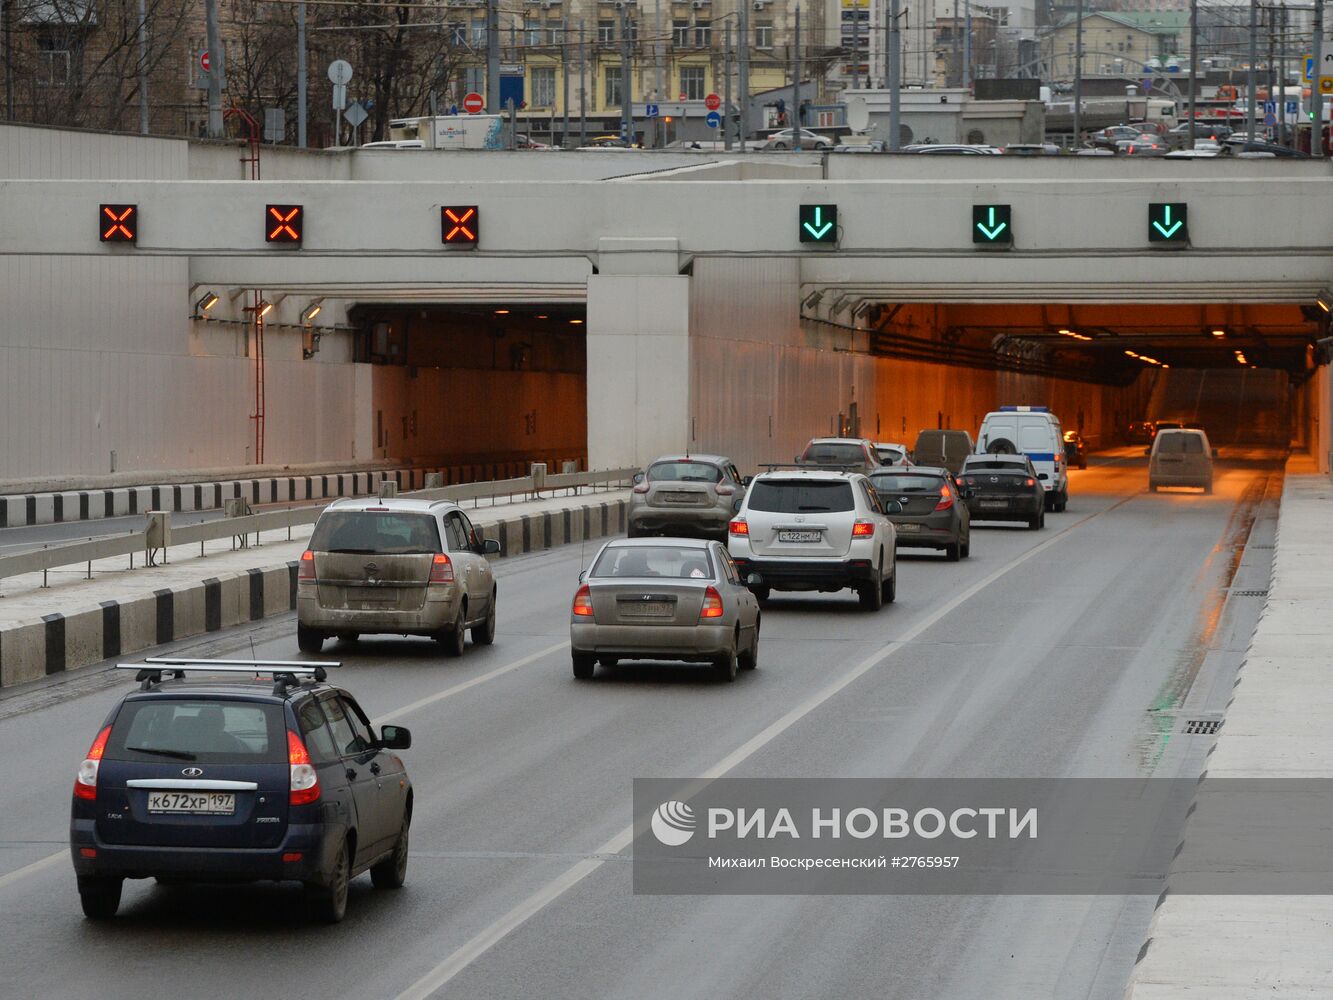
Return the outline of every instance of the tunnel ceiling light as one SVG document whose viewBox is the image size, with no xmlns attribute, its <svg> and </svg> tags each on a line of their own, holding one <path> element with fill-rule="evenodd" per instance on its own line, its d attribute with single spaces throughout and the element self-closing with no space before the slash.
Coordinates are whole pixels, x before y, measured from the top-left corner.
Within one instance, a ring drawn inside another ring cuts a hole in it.
<svg viewBox="0 0 1333 1000">
<path fill-rule="evenodd" d="M 534 317 L 539 320 L 545 320 L 550 317 L 546 314 L 538 314 Z"/>
<path fill-rule="evenodd" d="M 1131 350 L 1125 350 L 1124 354 L 1132 358 L 1138 358 L 1139 356 L 1137 353 Z"/>
<path fill-rule="evenodd" d="M 315 300 L 301 312 L 300 317 L 302 324 L 309 325 L 322 311 L 322 300 Z"/>
<path fill-rule="evenodd" d="M 1316 298 L 1316 303 L 1320 309 L 1327 313 L 1333 313 L 1333 292 L 1328 289 L 1321 289 Z"/>
<path fill-rule="evenodd" d="M 584 320 L 577 318 L 568 320 L 571 325 L 582 325 L 584 322 Z"/>
<path fill-rule="evenodd" d="M 205 313 L 220 301 L 220 297 L 210 289 L 200 298 L 196 302 L 196 311 L 201 314 Z"/>
<path fill-rule="evenodd" d="M 1226 330 L 1218 328 L 1220 329 L 1214 329 L 1211 331 L 1211 335 L 1216 338 L 1224 338 L 1226 335 Z"/>
<path fill-rule="evenodd" d="M 260 319 L 264 318 L 272 311 L 274 304 L 266 300 L 261 300 L 255 308 L 256 317 Z"/>
<path fill-rule="evenodd" d="M 494 315 L 501 316 L 510 314 L 510 310 L 506 309 L 497 309 L 494 311 Z"/>
</svg>

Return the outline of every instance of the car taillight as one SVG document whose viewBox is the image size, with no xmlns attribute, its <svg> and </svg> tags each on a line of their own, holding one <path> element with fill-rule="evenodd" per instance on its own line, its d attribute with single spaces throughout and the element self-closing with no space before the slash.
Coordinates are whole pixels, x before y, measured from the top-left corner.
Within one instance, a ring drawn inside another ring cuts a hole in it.
<svg viewBox="0 0 1333 1000">
<path fill-rule="evenodd" d="M 314 581 L 316 578 L 314 553 L 310 550 L 306 550 L 299 559 L 298 580 L 303 580 Z"/>
<path fill-rule="evenodd" d="M 873 536 L 876 527 L 873 521 L 856 521 L 853 526 L 852 533 L 852 537 L 866 537 Z"/>
<path fill-rule="evenodd" d="M 1032 487 L 1036 484 L 1036 480 L 1032 478 L 1026 478 L 1024 485 L 1028 487 Z"/>
<path fill-rule="evenodd" d="M 576 593 L 573 603 L 572 610 L 574 616 L 589 617 L 594 615 L 590 590 L 588 584 L 583 584 Z"/>
<path fill-rule="evenodd" d="M 99 733 L 90 747 L 85 759 L 79 766 L 74 787 L 74 795 L 79 798 L 95 801 L 98 772 L 111 731 L 111 726 L 106 726 Z"/>
<path fill-rule="evenodd" d="M 716 588 L 710 586 L 706 589 L 700 614 L 700 619 L 720 618 L 723 614 L 723 603 L 720 595 Z"/>
<path fill-rule="evenodd" d="M 749 532 L 748 523 L 743 519 L 734 519 L 729 524 L 729 534 L 739 536 L 748 536 Z"/>
<path fill-rule="evenodd" d="M 950 509 L 954 503 L 954 499 L 952 492 L 947 485 L 941 485 L 941 496 L 934 509 L 936 511 L 941 511 Z"/>
<path fill-rule="evenodd" d="M 433 556 L 429 583 L 438 584 L 453 583 L 455 579 L 453 568 L 449 557 L 442 553 L 438 553 Z"/>
<path fill-rule="evenodd" d="M 634 486 L 632 491 L 637 494 L 646 494 L 649 490 L 649 485 L 646 481 L 638 483 Z"/>
<path fill-rule="evenodd" d="M 724 496 L 729 496 L 734 495 L 735 491 L 734 487 L 729 484 L 719 484 L 716 488 L 716 494 Z"/>
<path fill-rule="evenodd" d="M 317 773 L 311 762 L 308 752 L 303 742 L 296 732 L 287 730 L 290 774 L 289 789 L 289 805 L 296 806 L 312 803 L 318 800 L 321 794 Z"/>
</svg>

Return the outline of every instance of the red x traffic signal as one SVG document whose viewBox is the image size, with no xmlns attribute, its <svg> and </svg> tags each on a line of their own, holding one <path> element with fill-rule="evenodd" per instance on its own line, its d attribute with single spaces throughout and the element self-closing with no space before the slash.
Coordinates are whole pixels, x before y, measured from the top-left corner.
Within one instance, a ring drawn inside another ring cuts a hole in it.
<svg viewBox="0 0 1333 1000">
<path fill-rule="evenodd" d="M 101 242 L 112 242 L 135 243 L 137 239 L 137 205 L 129 204 L 101 204 L 99 216 L 99 233 Z"/>
<path fill-rule="evenodd" d="M 303 207 L 299 205 L 267 205 L 265 219 L 266 243 L 300 244 L 302 240 L 303 224 Z"/>
<path fill-rule="evenodd" d="M 442 206 L 442 242 L 447 245 L 467 245 L 474 246 L 479 243 L 479 208 L 475 206 Z"/>
</svg>

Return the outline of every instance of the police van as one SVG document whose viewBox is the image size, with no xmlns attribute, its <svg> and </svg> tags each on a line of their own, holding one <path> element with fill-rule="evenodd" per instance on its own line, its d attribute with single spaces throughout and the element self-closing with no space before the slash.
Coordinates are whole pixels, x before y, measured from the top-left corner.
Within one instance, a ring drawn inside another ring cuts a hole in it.
<svg viewBox="0 0 1333 1000">
<path fill-rule="evenodd" d="M 1003 406 L 999 410 L 988 413 L 983 420 L 978 437 L 977 452 L 996 454 L 1024 454 L 1032 461 L 1046 494 L 1046 510 L 1058 512 L 1065 511 L 1068 499 L 1068 471 L 1061 425 L 1058 418 L 1043 406 Z"/>
</svg>

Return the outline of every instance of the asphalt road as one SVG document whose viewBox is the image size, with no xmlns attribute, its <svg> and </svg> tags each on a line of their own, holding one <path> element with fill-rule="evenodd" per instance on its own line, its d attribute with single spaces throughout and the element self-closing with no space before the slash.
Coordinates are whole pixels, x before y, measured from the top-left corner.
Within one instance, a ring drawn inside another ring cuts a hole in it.
<svg viewBox="0 0 1333 1000">
<path fill-rule="evenodd" d="M 497 644 L 444 661 L 428 641 L 380 639 L 325 647 L 346 662 L 339 678 L 374 715 L 412 727 L 415 744 L 405 755 L 417 794 L 408 885 L 398 893 L 375 892 L 364 875 L 353 885 L 347 921 L 333 928 L 308 923 L 299 888 L 273 885 L 169 888 L 128 882 L 119 918 L 102 926 L 83 921 L 64 844 L 73 771 L 125 681 L 100 670 L 0 701 L 0 998 L 274 997 L 383 998 L 445 996 L 476 1000 L 624 998 L 1119 998 L 1147 930 L 1153 897 L 635 897 L 626 843 L 632 778 L 692 776 L 1022 777 L 1198 775 L 1209 739 L 1178 735 L 1175 719 L 1222 711 L 1262 601 L 1228 594 L 1227 588 L 1266 587 L 1278 477 L 1258 461 L 1222 467 L 1215 495 L 1146 492 L 1144 459 L 1119 455 L 1075 473 L 1068 512 L 1048 517 L 1045 531 L 977 526 L 970 560 L 950 565 L 937 556 L 902 554 L 898 603 L 868 616 L 849 595 L 776 598 L 764 616 L 760 668 L 723 687 L 690 666 L 622 667 L 580 684 L 569 673 L 567 614 L 578 571 L 595 550 L 565 549 L 497 564 L 501 609 Z M 296 656 L 291 616 L 171 647 L 206 655 Z"/>
</svg>

